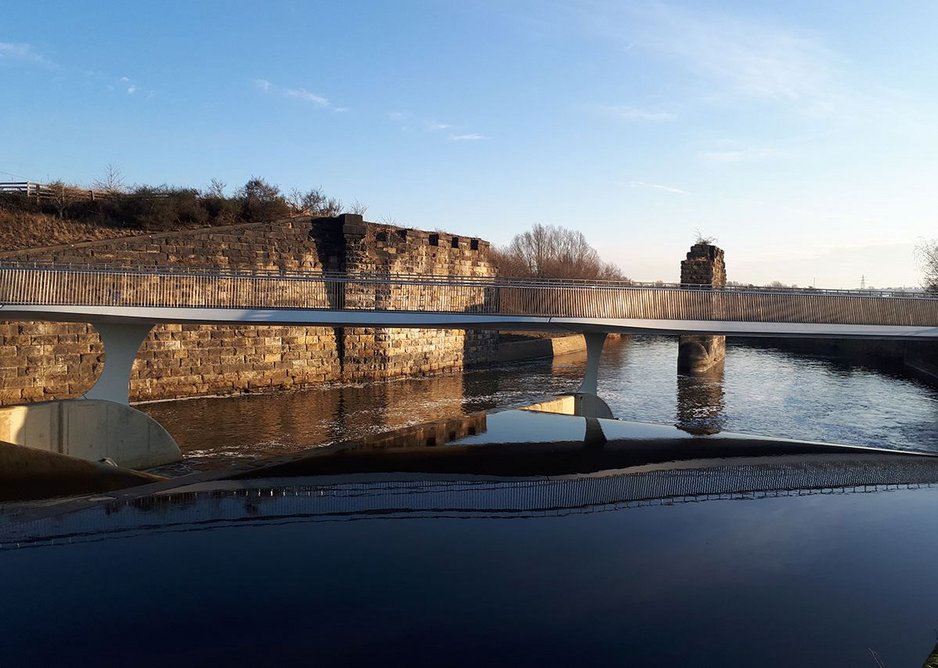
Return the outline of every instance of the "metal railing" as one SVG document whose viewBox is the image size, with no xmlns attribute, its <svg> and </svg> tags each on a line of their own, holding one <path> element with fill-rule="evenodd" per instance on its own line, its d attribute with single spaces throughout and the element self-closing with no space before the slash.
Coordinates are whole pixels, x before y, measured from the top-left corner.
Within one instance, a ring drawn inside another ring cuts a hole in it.
<svg viewBox="0 0 938 668">
<path fill-rule="evenodd" d="M 0 264 L 0 305 L 168 307 L 173 308 L 363 310 L 426 313 L 464 313 L 592 318 L 798 323 L 938 327 L 938 299 L 922 293 L 794 289 L 711 288 L 707 286 L 650 285 L 619 282 L 530 279 L 494 279 L 490 277 L 310 273 L 267 271 L 238 272 L 203 269 L 151 269 L 124 267 Z"/>
<path fill-rule="evenodd" d="M 112 197 L 114 193 L 107 191 L 80 188 L 58 184 L 46 184 L 29 181 L 2 181 L 0 185 L 0 194 L 10 194 L 21 195 L 38 200 L 54 200 L 58 199 L 77 200 L 93 200 Z"/>
</svg>

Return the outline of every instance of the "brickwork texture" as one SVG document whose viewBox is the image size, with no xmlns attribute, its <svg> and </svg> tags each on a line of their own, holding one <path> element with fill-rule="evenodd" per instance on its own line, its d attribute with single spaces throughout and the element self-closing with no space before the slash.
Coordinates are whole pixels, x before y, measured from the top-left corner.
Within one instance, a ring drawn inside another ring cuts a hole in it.
<svg viewBox="0 0 938 668">
<path fill-rule="evenodd" d="M 138 401 L 280 390 L 329 382 L 367 381 L 453 370 L 494 360 L 497 341 L 495 333 L 446 330 L 257 326 L 157 325 L 142 345 L 135 361 L 130 386 L 131 401 Z M 365 222 L 358 216 L 348 214 L 334 218 L 303 218 L 154 234 L 0 253 L 0 261 L 172 267 L 278 271 L 338 271 L 354 273 L 495 276 L 487 242 L 478 239 Z M 93 385 L 105 360 L 101 342 L 91 325 L 35 322 L 0 322 L 0 405 L 79 397 Z M 377 302 L 393 306 L 399 295 L 372 294 L 345 295 L 366 307 Z"/>
</svg>

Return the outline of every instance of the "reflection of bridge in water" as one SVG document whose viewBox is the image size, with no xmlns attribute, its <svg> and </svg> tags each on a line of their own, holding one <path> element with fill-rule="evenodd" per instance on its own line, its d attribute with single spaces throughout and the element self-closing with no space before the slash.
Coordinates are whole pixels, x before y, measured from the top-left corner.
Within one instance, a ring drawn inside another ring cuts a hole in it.
<svg viewBox="0 0 938 668">
<path fill-rule="evenodd" d="M 274 478 L 206 483 L 123 501 L 112 501 L 62 515 L 32 520 L 0 517 L 0 546 L 9 548 L 117 539 L 154 532 L 201 531 L 269 522 L 278 523 L 450 517 L 483 518 L 523 518 L 612 511 L 646 506 L 826 494 L 877 493 L 900 489 L 930 488 L 938 484 L 938 462 L 925 458 L 867 454 L 826 454 L 695 461 L 559 478 L 415 479 L 415 475 L 363 475 L 352 481 L 326 477 Z"/>
<path fill-rule="evenodd" d="M 248 273 L 174 269 L 163 271 L 124 268 L 0 265 L 0 316 L 5 320 L 41 320 L 91 322 L 102 336 L 107 361 L 103 373 L 87 396 L 126 402 L 130 369 L 141 342 L 156 323 L 292 325 L 578 331 L 587 334 L 589 360 L 581 392 L 595 395 L 598 360 L 606 332 L 793 337 L 840 337 L 900 339 L 938 339 L 938 299 L 919 293 L 822 290 L 788 290 L 677 285 L 657 286 L 609 282 L 475 278 L 471 277 L 254 272 Z"/>
</svg>

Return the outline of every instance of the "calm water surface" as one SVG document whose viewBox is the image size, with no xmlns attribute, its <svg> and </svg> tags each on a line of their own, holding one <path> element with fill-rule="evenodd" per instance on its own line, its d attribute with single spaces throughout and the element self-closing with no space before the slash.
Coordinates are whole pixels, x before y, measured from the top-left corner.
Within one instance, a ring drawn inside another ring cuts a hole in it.
<svg viewBox="0 0 938 668">
<path fill-rule="evenodd" d="M 0 599 L 0 666 L 194 666 L 211 665 L 554 666 L 920 666 L 935 648 L 938 623 L 938 459 L 850 452 L 785 456 L 767 447 L 762 456 L 704 458 L 718 440 L 697 439 L 672 428 L 639 428 L 677 435 L 702 453 L 679 463 L 670 456 L 653 466 L 617 467 L 586 476 L 530 475 L 520 477 L 399 472 L 322 476 L 267 471 L 124 500 L 85 499 L 59 514 L 55 505 L 0 507 L 0 568 L 7 576 Z M 609 343 L 603 361 L 601 391 L 619 418 L 680 426 L 691 432 L 729 431 L 938 451 L 935 392 L 917 383 L 858 366 L 742 347 L 729 349 L 724 374 L 702 379 L 677 378 L 674 340 L 647 338 Z M 263 396 L 164 403 L 145 407 L 181 441 L 192 467 L 210 467 L 483 409 L 522 404 L 577 387 L 585 359 L 575 357 L 452 376 Z M 536 450 L 537 443 L 589 438 L 591 420 L 516 411 L 473 417 L 486 422 L 459 447 L 505 449 L 506 433 Z M 609 456 L 616 446 L 612 437 L 602 448 L 573 445 L 580 458 Z M 609 421 L 601 426 L 610 437 L 636 427 Z"/>
<path fill-rule="evenodd" d="M 406 493 L 418 500 L 427 494 L 409 483 L 408 489 L 380 490 L 361 483 L 333 496 L 328 513 L 320 505 L 326 490 L 273 488 L 241 497 L 208 492 L 108 511 L 83 523 L 84 537 L 0 550 L 0 565 L 8 575 L 0 602 L 0 649 L 4 666 L 380 665 L 385 666 L 711 666 L 715 667 L 868 666 L 920 666 L 933 649 L 938 618 L 935 512 L 938 489 L 898 487 L 721 500 L 712 497 L 647 506 L 610 505 L 551 512 L 469 512 L 457 508 L 403 513 Z M 511 507 L 519 493 L 492 484 L 483 496 L 494 508 Z M 399 510 L 366 512 L 350 508 L 375 493 Z"/>
<path fill-rule="evenodd" d="M 799 356 L 776 350 L 729 345 L 723 373 L 700 378 L 681 377 L 676 374 L 676 340 L 663 337 L 639 337 L 607 341 L 600 371 L 600 393 L 619 419 L 675 425 L 702 432 L 726 431 L 894 448 L 938 451 L 938 392 L 919 382 L 860 365 L 821 358 Z M 181 470 L 222 466 L 234 461 L 274 455 L 405 426 L 478 411 L 522 405 L 577 388 L 585 363 L 585 355 L 572 355 L 553 360 L 471 371 L 464 374 L 369 384 L 325 387 L 291 393 L 157 403 L 141 406 L 175 436 L 187 459 Z"/>
</svg>

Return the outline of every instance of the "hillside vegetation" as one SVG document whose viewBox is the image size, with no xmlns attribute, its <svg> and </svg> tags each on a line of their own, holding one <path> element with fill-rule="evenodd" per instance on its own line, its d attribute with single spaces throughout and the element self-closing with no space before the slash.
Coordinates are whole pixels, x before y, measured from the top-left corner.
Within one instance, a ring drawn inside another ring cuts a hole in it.
<svg viewBox="0 0 938 668">
<path fill-rule="evenodd" d="M 258 178 L 253 178 L 231 195 L 225 195 L 225 185 L 214 181 L 207 190 L 166 186 L 139 186 L 124 188 L 113 184 L 94 192 L 61 182 L 50 183 L 43 187 L 41 196 L 18 193 L 0 193 L 0 252 L 155 232 L 273 220 L 299 214 L 328 216 L 337 215 L 343 207 L 340 201 L 324 195 L 320 189 L 282 193 L 278 187 Z"/>
</svg>

